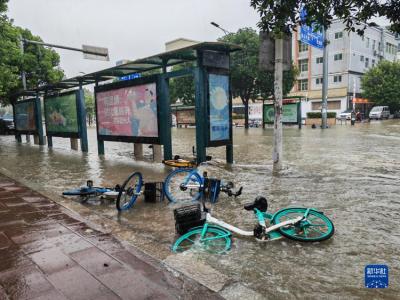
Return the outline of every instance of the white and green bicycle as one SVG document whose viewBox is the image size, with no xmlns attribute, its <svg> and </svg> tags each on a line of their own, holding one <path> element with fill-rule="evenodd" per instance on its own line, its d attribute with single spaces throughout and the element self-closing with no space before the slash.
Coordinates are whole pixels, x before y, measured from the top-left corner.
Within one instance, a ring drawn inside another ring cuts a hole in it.
<svg viewBox="0 0 400 300">
<path fill-rule="evenodd" d="M 219 254 L 227 252 L 231 247 L 231 232 L 241 236 L 254 236 L 256 240 L 261 242 L 270 241 L 286 237 L 293 240 L 305 242 L 317 242 L 329 239 L 334 233 L 334 226 L 331 220 L 321 212 L 312 208 L 285 208 L 280 210 L 273 214 L 267 212 L 268 205 L 267 200 L 263 197 L 257 197 L 253 203 L 244 206 L 244 210 L 253 211 L 257 220 L 257 224 L 253 231 L 245 231 L 216 218 L 211 216 L 211 213 L 202 204 L 205 215 L 205 219 L 203 215 L 200 204 L 179 208 L 174 211 L 177 231 L 186 232 L 176 240 L 172 247 L 172 252 L 182 252 L 190 249 L 196 247 L 210 252 Z M 187 231 L 191 224 L 202 224 L 202 226 L 195 227 Z"/>
</svg>

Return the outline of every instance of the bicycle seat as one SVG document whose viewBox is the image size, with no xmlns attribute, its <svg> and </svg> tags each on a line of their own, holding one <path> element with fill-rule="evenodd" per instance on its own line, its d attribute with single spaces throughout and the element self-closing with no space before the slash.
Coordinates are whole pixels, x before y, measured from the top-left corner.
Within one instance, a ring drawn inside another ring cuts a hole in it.
<svg viewBox="0 0 400 300">
<path fill-rule="evenodd" d="M 266 212 L 268 207 L 268 204 L 267 199 L 261 196 L 258 196 L 254 201 L 254 202 L 244 205 L 244 209 L 250 211 L 256 209 L 257 209 L 262 212 Z"/>
</svg>

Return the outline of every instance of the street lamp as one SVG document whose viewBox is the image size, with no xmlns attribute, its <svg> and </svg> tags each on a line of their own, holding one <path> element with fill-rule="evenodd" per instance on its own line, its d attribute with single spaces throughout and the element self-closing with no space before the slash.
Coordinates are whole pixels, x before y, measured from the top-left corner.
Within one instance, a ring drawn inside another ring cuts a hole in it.
<svg viewBox="0 0 400 300">
<path fill-rule="evenodd" d="M 226 35 L 230 34 L 232 33 L 222 27 L 218 24 L 214 22 L 210 22 L 211 25 L 222 30 L 225 34 Z"/>
</svg>

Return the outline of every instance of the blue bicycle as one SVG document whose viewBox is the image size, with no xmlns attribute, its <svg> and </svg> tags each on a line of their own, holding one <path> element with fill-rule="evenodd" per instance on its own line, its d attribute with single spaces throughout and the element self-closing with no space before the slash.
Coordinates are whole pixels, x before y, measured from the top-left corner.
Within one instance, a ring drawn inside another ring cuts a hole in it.
<svg viewBox="0 0 400 300">
<path fill-rule="evenodd" d="M 84 203 L 91 199 L 97 199 L 101 197 L 107 197 L 113 199 L 117 197 L 119 193 L 119 191 L 121 187 L 117 184 L 114 188 L 104 187 L 99 187 L 93 186 L 93 181 L 91 180 L 87 180 L 86 185 L 75 189 L 65 191 L 61 194 L 64 196 L 79 196 L 80 202 Z"/>
<path fill-rule="evenodd" d="M 238 197 L 242 191 L 242 187 L 236 192 L 233 191 L 234 186 L 232 182 L 227 182 L 217 179 L 208 177 L 207 172 L 203 172 L 203 175 L 200 175 L 193 161 L 184 160 L 176 156 L 174 160 L 163 161 L 163 163 L 169 166 L 178 167 L 166 177 L 164 184 L 164 193 L 168 200 L 173 203 L 177 203 L 191 201 L 199 201 L 203 196 L 212 203 L 217 202 L 219 195 L 221 191 L 231 196 Z"/>
<path fill-rule="evenodd" d="M 134 172 L 128 177 L 120 188 L 117 198 L 116 203 L 116 207 L 118 211 L 122 211 L 130 209 L 133 205 L 138 197 L 141 193 L 143 182 L 142 174 L 139 172 Z"/>
</svg>

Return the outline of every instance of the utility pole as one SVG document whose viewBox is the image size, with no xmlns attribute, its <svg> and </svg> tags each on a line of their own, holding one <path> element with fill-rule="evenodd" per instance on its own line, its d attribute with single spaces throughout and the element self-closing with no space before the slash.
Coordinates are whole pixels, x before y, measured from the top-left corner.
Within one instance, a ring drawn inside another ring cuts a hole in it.
<svg viewBox="0 0 400 300">
<path fill-rule="evenodd" d="M 275 59 L 274 82 L 274 107 L 275 111 L 274 122 L 273 150 L 273 173 L 276 173 L 282 170 L 282 116 L 283 80 L 283 40 L 281 36 L 279 36 L 278 39 L 275 39 Z"/>
<path fill-rule="evenodd" d="M 23 64 L 24 65 L 22 62 L 21 78 L 22 78 L 23 89 L 26 90 L 27 86 L 26 85 L 26 74 L 23 68 Z M 20 38 L 20 47 L 22 56 L 22 60 L 24 57 L 24 42 L 21 36 Z"/>
<path fill-rule="evenodd" d="M 356 90 L 356 80 L 354 76 L 353 79 L 353 92 L 352 107 L 353 111 L 355 111 L 355 106 Z"/>
<path fill-rule="evenodd" d="M 322 98 L 322 113 L 321 111 L 322 119 L 322 123 L 321 128 L 323 129 L 327 128 L 327 109 L 328 103 L 327 105 L 328 81 L 328 46 L 327 31 L 325 26 L 323 26 L 323 32 L 322 30 L 324 40 L 323 45 L 323 77 Z"/>
</svg>

